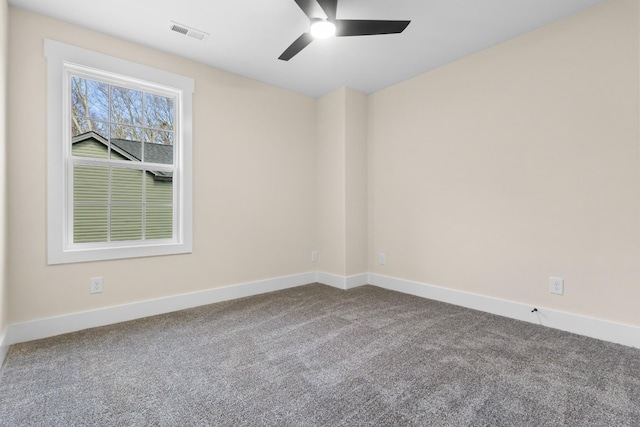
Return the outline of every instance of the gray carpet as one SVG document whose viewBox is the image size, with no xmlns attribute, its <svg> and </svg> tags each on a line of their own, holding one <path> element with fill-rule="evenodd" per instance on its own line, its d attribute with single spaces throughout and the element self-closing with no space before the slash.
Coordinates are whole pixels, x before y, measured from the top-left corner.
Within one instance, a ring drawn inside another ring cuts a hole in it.
<svg viewBox="0 0 640 427">
<path fill-rule="evenodd" d="M 277 426 L 388 426 L 640 426 L 640 350 L 625 347 L 521 322 L 369 286 L 343 291 L 316 284 L 12 346 L 0 373 L 0 426 L 147 426 L 254 425 Z"/>
</svg>

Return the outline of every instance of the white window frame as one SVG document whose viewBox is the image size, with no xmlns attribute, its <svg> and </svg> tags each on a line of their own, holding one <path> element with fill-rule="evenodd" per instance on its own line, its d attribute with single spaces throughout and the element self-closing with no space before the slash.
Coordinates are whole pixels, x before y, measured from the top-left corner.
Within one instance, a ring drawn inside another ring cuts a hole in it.
<svg viewBox="0 0 640 427">
<path fill-rule="evenodd" d="M 44 39 L 44 52 L 48 62 L 47 73 L 47 209 L 48 264 L 55 264 L 192 253 L 192 96 L 194 89 L 193 79 L 52 40 Z M 83 68 L 119 82 L 141 83 L 145 85 L 166 89 L 176 94 L 176 127 L 174 157 L 174 204 L 176 211 L 174 218 L 174 237 L 170 239 L 147 240 L 88 244 L 73 244 L 71 155 L 69 72 L 75 74 Z"/>
</svg>

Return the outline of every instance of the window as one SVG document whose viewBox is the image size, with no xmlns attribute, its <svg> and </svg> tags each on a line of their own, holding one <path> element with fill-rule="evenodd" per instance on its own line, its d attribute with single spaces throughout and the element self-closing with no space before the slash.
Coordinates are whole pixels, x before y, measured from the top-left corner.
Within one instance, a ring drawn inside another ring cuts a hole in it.
<svg viewBox="0 0 640 427">
<path fill-rule="evenodd" d="M 183 253 L 191 252 L 191 99 L 194 80 L 49 40 L 45 40 L 45 51 L 48 61 L 48 264 Z"/>
<path fill-rule="evenodd" d="M 173 238 L 176 213 L 173 188 L 175 133 L 177 126 L 175 119 L 177 94 L 167 91 L 162 91 L 137 83 L 122 87 L 123 81 L 107 79 L 88 70 L 74 66 L 66 66 L 68 77 L 69 110 L 71 132 L 65 140 L 71 147 L 71 155 L 67 160 L 71 194 L 67 208 L 71 243 L 80 248 L 83 243 L 134 241 Z"/>
</svg>

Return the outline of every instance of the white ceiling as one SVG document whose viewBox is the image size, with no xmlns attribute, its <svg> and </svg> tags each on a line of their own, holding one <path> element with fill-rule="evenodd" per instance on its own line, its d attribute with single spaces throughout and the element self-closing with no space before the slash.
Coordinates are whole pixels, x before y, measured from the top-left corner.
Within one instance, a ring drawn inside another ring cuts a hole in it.
<svg viewBox="0 0 640 427">
<path fill-rule="evenodd" d="M 10 4 L 180 56 L 221 69 L 314 97 L 318 97 L 344 86 L 366 93 L 374 92 L 592 6 L 605 0 L 338 0 L 337 19 L 371 19 L 412 20 L 410 24 L 402 34 L 335 38 L 315 41 L 287 63 L 277 57 L 302 33 L 308 31 L 309 20 L 293 0 L 48 0 L 10 0 Z M 172 20 L 208 33 L 210 37 L 204 42 L 170 31 L 168 23 Z"/>
</svg>

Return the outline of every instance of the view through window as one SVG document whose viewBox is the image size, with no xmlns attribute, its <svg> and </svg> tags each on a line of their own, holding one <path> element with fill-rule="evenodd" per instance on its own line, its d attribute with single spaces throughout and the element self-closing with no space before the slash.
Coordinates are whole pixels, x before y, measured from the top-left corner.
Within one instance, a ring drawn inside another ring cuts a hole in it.
<svg viewBox="0 0 640 427">
<path fill-rule="evenodd" d="M 76 75 L 70 75 L 70 108 L 73 179 L 73 243 L 102 242 L 173 238 L 174 199 L 173 176 L 175 125 L 175 101 L 173 97 L 149 92 L 141 88 L 122 87 L 117 85 Z"/>
</svg>

